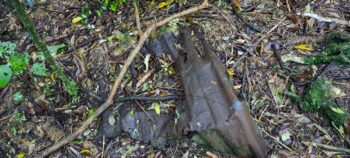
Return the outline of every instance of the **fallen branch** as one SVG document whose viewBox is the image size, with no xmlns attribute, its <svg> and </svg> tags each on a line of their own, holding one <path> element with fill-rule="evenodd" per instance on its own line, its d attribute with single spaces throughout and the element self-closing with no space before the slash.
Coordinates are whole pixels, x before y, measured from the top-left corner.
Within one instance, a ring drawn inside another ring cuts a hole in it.
<svg viewBox="0 0 350 158">
<path fill-rule="evenodd" d="M 113 99 L 122 80 L 131 63 L 150 35 L 152 31 L 153 31 L 157 28 L 169 22 L 174 19 L 193 13 L 203 9 L 206 8 L 210 7 L 208 0 L 204 0 L 202 4 L 198 6 L 185 10 L 179 13 L 173 15 L 153 25 L 148 27 L 146 31 L 144 32 L 143 33 L 136 47 L 132 50 L 130 54 L 126 60 L 121 71 L 118 76 L 118 77 L 113 86 L 106 101 L 95 111 L 93 115 L 86 120 L 77 130 L 66 137 L 55 144 L 44 150 L 40 155 L 41 157 L 45 157 L 49 155 L 74 139 L 85 130 L 86 130 L 90 123 L 95 119 L 105 110 L 113 103 Z"/>
<path fill-rule="evenodd" d="M 179 95 L 168 95 L 166 96 L 132 96 L 118 97 L 114 99 L 114 102 L 117 103 L 129 101 L 166 101 L 179 99 L 183 96 Z M 90 96 L 97 101 L 101 103 L 105 102 L 106 100 L 106 99 L 91 92 L 91 91 L 84 87 L 81 87 L 80 90 Z"/>
<path fill-rule="evenodd" d="M 302 143 L 308 146 L 320 147 L 328 150 L 338 151 L 341 152 L 350 153 L 350 149 L 342 148 L 337 147 L 325 144 L 318 143 L 314 142 L 310 142 L 304 141 Z"/>
<path fill-rule="evenodd" d="M 339 24 L 350 26 L 350 21 L 340 19 L 334 18 L 324 17 L 316 14 L 314 13 L 306 12 L 302 14 L 302 16 L 307 17 L 313 18 L 319 20 L 317 21 L 326 22 L 333 22 Z"/>
</svg>

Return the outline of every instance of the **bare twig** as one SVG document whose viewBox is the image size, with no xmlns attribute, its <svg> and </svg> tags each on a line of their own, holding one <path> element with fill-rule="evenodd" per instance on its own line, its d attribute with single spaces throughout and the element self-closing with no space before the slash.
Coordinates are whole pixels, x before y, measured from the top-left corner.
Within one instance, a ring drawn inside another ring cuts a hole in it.
<svg viewBox="0 0 350 158">
<path fill-rule="evenodd" d="M 150 70 L 146 73 L 145 74 L 136 84 L 136 88 L 140 87 L 152 74 L 152 73 L 156 70 L 152 69 Z"/>
<path fill-rule="evenodd" d="M 142 32 L 140 20 L 139 13 L 138 4 L 138 0 L 133 0 L 133 5 L 135 10 L 135 14 L 136 22 L 138 33 L 139 36 L 142 36 Z"/>
<path fill-rule="evenodd" d="M 157 28 L 169 22 L 174 19 L 193 13 L 203 9 L 206 8 L 210 7 L 208 0 L 204 0 L 202 4 L 198 6 L 185 10 L 179 13 L 173 15 L 155 24 L 148 27 L 147 29 L 140 38 L 140 39 L 136 47 L 133 49 L 128 57 L 125 62 L 122 69 L 119 74 L 117 79 L 114 84 L 111 91 L 110 92 L 107 100 L 95 111 L 93 115 L 86 120 L 77 130 L 55 144 L 44 150 L 40 155 L 41 157 L 45 157 L 49 155 L 63 146 L 73 140 L 87 128 L 91 122 L 95 119 L 105 110 L 113 103 L 113 99 L 116 94 L 118 88 L 128 68 L 138 52 L 139 52 L 143 45 L 146 41 L 150 35 L 152 31 L 153 31 Z"/>
<path fill-rule="evenodd" d="M 145 114 L 152 122 L 154 124 L 156 124 L 155 120 L 153 119 L 145 109 L 139 102 L 135 100 L 136 103 L 139 107 Z"/>
</svg>

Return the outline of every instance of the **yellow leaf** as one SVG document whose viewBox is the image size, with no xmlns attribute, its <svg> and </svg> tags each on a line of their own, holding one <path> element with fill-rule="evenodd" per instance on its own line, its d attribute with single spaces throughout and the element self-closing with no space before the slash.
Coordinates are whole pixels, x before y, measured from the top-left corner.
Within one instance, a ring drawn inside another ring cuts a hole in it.
<svg viewBox="0 0 350 158">
<path fill-rule="evenodd" d="M 162 3 L 158 4 L 157 9 L 161 9 L 164 8 L 164 7 L 169 5 L 175 1 L 173 0 L 167 0 L 169 1 L 161 2 Z"/>
<path fill-rule="evenodd" d="M 163 8 L 169 4 L 166 2 L 162 2 L 156 7 L 159 9 Z"/>
<path fill-rule="evenodd" d="M 18 158 L 24 158 L 25 157 L 25 153 L 21 152 L 15 157 Z"/>
<path fill-rule="evenodd" d="M 156 114 L 160 115 L 160 111 L 161 112 L 159 104 L 155 102 L 154 104 L 153 102 L 154 110 L 156 113 Z"/>
<path fill-rule="evenodd" d="M 80 154 L 89 153 L 91 151 L 88 149 L 84 149 L 80 151 Z"/>
<path fill-rule="evenodd" d="M 75 24 L 79 23 L 83 18 L 81 17 L 76 17 L 72 19 L 72 23 Z"/>
<path fill-rule="evenodd" d="M 174 74 L 174 70 L 173 67 L 169 67 L 168 69 L 168 73 L 169 75 L 173 75 Z"/>
<path fill-rule="evenodd" d="M 308 44 L 300 44 L 294 47 L 297 49 L 303 51 L 310 51 L 313 49 L 311 48 L 310 48 Z"/>
<path fill-rule="evenodd" d="M 55 76 L 53 72 L 51 75 L 52 82 L 53 80 L 54 84 L 56 81 L 55 80 Z"/>
<path fill-rule="evenodd" d="M 228 74 L 230 78 L 233 78 L 234 72 L 231 70 L 227 68 L 228 69 L 226 69 Z"/>
</svg>

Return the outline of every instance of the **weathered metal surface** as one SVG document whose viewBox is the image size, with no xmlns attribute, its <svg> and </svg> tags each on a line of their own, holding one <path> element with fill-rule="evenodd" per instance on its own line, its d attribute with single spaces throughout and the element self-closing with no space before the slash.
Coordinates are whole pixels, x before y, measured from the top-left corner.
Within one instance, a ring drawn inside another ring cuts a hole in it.
<svg viewBox="0 0 350 158">
<path fill-rule="evenodd" d="M 191 32 L 188 27 L 181 30 L 183 45 L 183 50 L 178 52 L 171 52 L 176 57 L 176 66 L 181 75 L 188 105 L 190 112 L 190 121 L 189 125 L 191 131 L 199 132 L 202 137 L 216 149 L 215 139 L 211 139 L 212 132 L 218 132 L 215 137 L 222 135 L 227 143 L 228 147 L 225 151 L 233 152 L 242 157 L 249 157 L 253 156 L 260 157 L 266 157 L 267 151 L 264 142 L 259 133 L 255 124 L 248 111 L 244 102 L 240 102 L 236 96 L 235 92 L 232 87 L 232 84 L 226 74 L 225 68 L 221 61 L 216 56 L 209 46 L 204 37 L 195 29 L 196 34 L 199 41 L 199 46 L 196 47 L 191 38 Z M 184 56 L 185 53 L 187 57 Z"/>
</svg>

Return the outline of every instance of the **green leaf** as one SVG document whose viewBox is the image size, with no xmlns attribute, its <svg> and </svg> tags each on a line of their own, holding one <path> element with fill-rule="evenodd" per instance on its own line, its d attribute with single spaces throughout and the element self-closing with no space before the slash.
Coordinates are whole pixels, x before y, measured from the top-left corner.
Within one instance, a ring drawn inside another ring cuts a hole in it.
<svg viewBox="0 0 350 158">
<path fill-rule="evenodd" d="M 49 50 L 51 54 L 56 54 L 57 53 L 59 49 L 61 49 L 65 47 L 65 44 L 60 44 L 58 45 L 48 46 L 48 50 Z"/>
<path fill-rule="evenodd" d="M 52 55 L 58 54 L 56 53 L 61 49 L 65 47 L 65 44 L 60 44 L 58 45 L 49 46 L 47 47 L 49 51 L 51 54 Z M 44 61 L 45 60 L 45 56 L 43 52 L 37 52 L 35 60 L 36 59 L 40 61 Z"/>
<path fill-rule="evenodd" d="M 11 80 L 13 72 L 12 72 L 11 68 L 7 65 L 0 65 L 0 88 L 4 88 L 8 83 Z"/>
<path fill-rule="evenodd" d="M 24 100 L 24 96 L 21 92 L 17 92 L 11 97 L 13 97 L 13 101 L 17 104 L 22 102 Z"/>
<path fill-rule="evenodd" d="M 102 13 L 101 10 L 96 10 L 96 14 L 99 16 L 101 16 Z"/>
<path fill-rule="evenodd" d="M 0 53 L 0 55 L 3 53 L 11 54 L 15 52 L 16 44 L 12 42 L 0 42 L 0 48 L 2 48 L 2 53 Z"/>
<path fill-rule="evenodd" d="M 161 111 L 160 107 L 158 103 L 154 103 L 153 106 L 154 106 L 154 110 L 156 113 L 156 114 L 160 115 Z"/>
<path fill-rule="evenodd" d="M 116 2 L 112 3 L 110 6 L 110 10 L 114 12 L 116 12 L 118 5 Z"/>
<path fill-rule="evenodd" d="M 23 57 L 22 58 L 19 54 L 15 53 L 17 54 L 12 54 L 9 59 L 9 62 L 11 65 L 13 73 L 18 73 L 24 70 L 25 69 L 27 65 Z"/>
<path fill-rule="evenodd" d="M 15 158 L 25 158 L 25 153 L 21 152 L 17 155 L 17 157 Z"/>
<path fill-rule="evenodd" d="M 31 68 L 30 71 L 34 74 L 40 76 L 44 76 L 46 74 L 47 70 L 45 66 L 45 64 L 41 63 L 34 63 Z"/>
<path fill-rule="evenodd" d="M 90 117 L 93 115 L 94 111 L 95 110 L 91 108 L 91 109 L 88 110 L 88 112 L 87 116 Z"/>
</svg>

